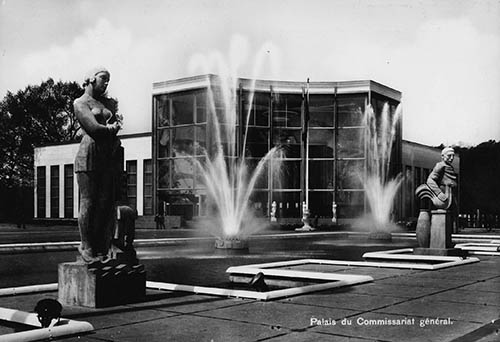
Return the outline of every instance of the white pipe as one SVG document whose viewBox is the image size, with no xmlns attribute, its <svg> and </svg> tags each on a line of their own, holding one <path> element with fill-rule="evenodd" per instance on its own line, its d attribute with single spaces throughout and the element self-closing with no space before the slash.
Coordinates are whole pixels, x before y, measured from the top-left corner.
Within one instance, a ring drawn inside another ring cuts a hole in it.
<svg viewBox="0 0 500 342">
<path fill-rule="evenodd" d="M 52 283 L 48 284 L 45 284 L 25 286 L 15 287 L 6 288 L 0 289 L 0 297 L 5 296 L 11 296 L 21 294 L 33 293 L 42 292 L 53 291 L 57 290 L 58 286 L 58 283 Z"/>
<path fill-rule="evenodd" d="M 38 328 L 31 330 L 15 333 L 5 334 L 0 336 L 0 342 L 25 342 L 51 339 L 57 337 L 87 332 L 94 330 L 93 326 L 87 322 L 62 319 L 54 325 L 47 328 L 40 328 L 41 325 L 37 318 L 37 314 L 5 308 L 0 308 L 0 319 L 3 320 L 32 326 Z"/>
</svg>

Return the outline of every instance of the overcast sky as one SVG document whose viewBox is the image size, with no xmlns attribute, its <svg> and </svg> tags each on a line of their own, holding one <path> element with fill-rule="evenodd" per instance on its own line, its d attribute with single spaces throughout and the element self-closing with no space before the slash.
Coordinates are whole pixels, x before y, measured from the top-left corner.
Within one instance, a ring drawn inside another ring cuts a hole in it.
<svg viewBox="0 0 500 342">
<path fill-rule="evenodd" d="M 14 92 L 30 84 L 38 84 L 49 77 L 66 81 L 81 81 L 86 71 L 96 65 L 105 65 L 111 72 L 110 95 L 118 98 L 125 122 L 124 133 L 144 132 L 151 129 L 151 96 L 152 82 L 196 75 L 208 71 L 193 67 L 194 56 L 220 53 L 227 60 L 235 60 L 234 55 L 239 56 L 238 76 L 297 81 L 336 81 L 360 79 L 371 79 L 401 91 L 403 95 L 403 130 L 405 139 L 430 145 L 463 143 L 474 144 L 491 139 L 500 140 L 500 0 L 494 0 L 337 0 L 186 0 L 154 1 L 104 0 L 88 1 L 46 0 L 42 1 L 0 0 L 0 96 L 4 96 L 8 90 Z M 254 70 L 259 49 L 267 52 L 262 67 L 255 75 Z"/>
</svg>

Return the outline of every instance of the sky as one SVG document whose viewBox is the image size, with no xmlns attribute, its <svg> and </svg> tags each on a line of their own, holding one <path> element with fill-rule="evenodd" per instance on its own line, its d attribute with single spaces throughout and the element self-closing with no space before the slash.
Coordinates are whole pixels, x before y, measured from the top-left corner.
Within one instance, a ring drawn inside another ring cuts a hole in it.
<svg viewBox="0 0 500 342">
<path fill-rule="evenodd" d="M 30 84 L 38 84 L 50 77 L 56 80 L 81 82 L 86 72 L 96 66 L 106 66 L 111 72 L 109 95 L 118 98 L 124 121 L 123 134 L 151 131 L 151 105 L 152 83 L 218 71 L 212 66 L 202 67 L 195 61 L 221 56 L 235 71 L 238 77 L 296 81 L 337 81 L 370 79 L 402 91 L 403 121 L 403 139 L 430 145 L 450 144 L 473 145 L 492 139 L 500 142 L 500 0 L 198 0 L 73 0 L 45 0 L 41 1 L 13 0 L 0 0 L 0 96 L 23 89 Z"/>
</svg>

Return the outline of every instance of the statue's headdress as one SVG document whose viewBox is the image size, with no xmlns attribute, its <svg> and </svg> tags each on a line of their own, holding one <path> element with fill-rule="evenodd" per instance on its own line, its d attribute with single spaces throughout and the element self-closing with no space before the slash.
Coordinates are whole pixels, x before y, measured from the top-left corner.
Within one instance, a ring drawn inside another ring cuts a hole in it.
<svg viewBox="0 0 500 342">
<path fill-rule="evenodd" d="M 106 68 L 101 66 L 102 67 L 97 67 L 93 68 L 87 72 L 84 78 L 83 85 L 84 87 L 95 80 L 95 76 L 100 73 L 103 72 L 110 74 L 110 73 Z"/>
<path fill-rule="evenodd" d="M 441 151 L 441 155 L 443 156 L 447 154 L 449 152 L 453 152 L 454 154 L 454 149 L 451 147 L 446 147 Z"/>
</svg>

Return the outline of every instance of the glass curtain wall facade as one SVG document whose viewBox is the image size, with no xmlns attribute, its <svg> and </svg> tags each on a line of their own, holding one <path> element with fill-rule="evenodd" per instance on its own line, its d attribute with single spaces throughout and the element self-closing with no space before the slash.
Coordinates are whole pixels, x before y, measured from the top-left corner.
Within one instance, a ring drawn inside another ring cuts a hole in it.
<svg viewBox="0 0 500 342">
<path fill-rule="evenodd" d="M 304 121 L 306 117 L 305 82 L 288 83 L 285 91 L 276 86 L 280 82 L 274 82 L 266 87 L 260 87 L 251 95 L 243 80 L 237 93 L 237 157 L 242 155 L 243 140 L 246 136 L 245 160 L 250 169 L 254 168 L 262 157 L 274 146 L 281 146 L 284 152 L 280 158 L 273 159 L 257 184 L 251 200 L 257 215 L 268 217 L 272 201 L 277 201 L 277 218 L 300 218 L 302 214 L 302 203 L 305 199 L 306 152 L 308 153 L 309 207 L 313 216 L 331 218 L 333 201 L 337 204 L 338 218 L 357 218 L 367 210 L 362 180 L 366 170 L 366 127 L 364 117 L 366 105 L 371 102 L 374 108 L 383 102 L 389 102 L 393 113 L 399 100 L 375 94 L 367 87 L 365 91 L 338 93 L 342 82 L 337 82 L 329 89 L 314 92 L 312 86 L 308 98 L 309 119 L 307 133 L 304 129 Z M 178 89 L 153 95 L 153 152 L 156 200 L 155 209 L 168 215 L 180 215 L 190 220 L 193 216 L 203 216 L 206 212 L 206 197 L 201 176 L 194 160 L 203 163 L 204 152 L 213 153 L 214 134 L 210 97 L 207 85 L 191 89 Z M 391 172 L 397 173 L 400 166 L 401 135 L 399 129 L 392 168 Z M 215 91 L 215 110 L 219 119 L 222 106 Z M 227 129 L 222 121 L 221 130 Z"/>
</svg>

